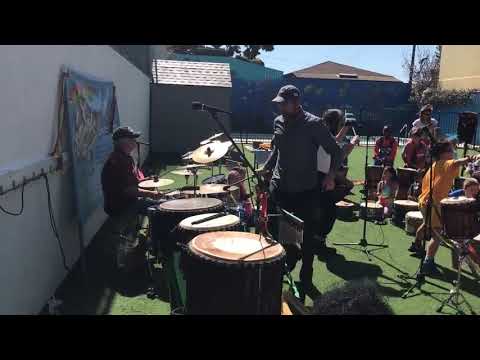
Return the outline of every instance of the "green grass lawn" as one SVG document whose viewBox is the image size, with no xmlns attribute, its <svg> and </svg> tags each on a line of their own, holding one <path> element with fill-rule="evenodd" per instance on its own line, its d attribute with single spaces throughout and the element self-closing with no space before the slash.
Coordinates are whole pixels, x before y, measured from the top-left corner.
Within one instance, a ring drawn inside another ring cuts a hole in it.
<svg viewBox="0 0 480 360">
<path fill-rule="evenodd" d="M 428 277 L 420 292 L 416 289 L 407 300 L 400 297 L 413 281 L 406 282 L 397 276 L 401 274 L 414 274 L 421 260 L 411 256 L 407 249 L 414 238 L 405 234 L 403 229 L 397 228 L 389 223 L 383 226 L 367 223 L 367 239 L 370 244 L 387 244 L 388 248 L 374 251 L 370 262 L 362 252 L 346 246 L 333 246 L 331 242 L 358 242 L 362 235 L 363 221 L 345 222 L 338 220 L 328 239 L 329 246 L 336 248 L 336 254 L 320 259 L 315 259 L 313 282 L 320 292 L 325 292 L 329 288 L 345 281 L 366 277 L 376 280 L 382 292 L 387 298 L 395 313 L 404 315 L 437 314 L 436 310 L 442 300 L 447 297 L 456 275 L 451 266 L 450 250 L 441 246 L 436 258 L 439 268 L 443 275 L 437 278 Z M 169 314 L 168 291 L 165 287 L 165 279 L 160 270 L 158 281 L 163 290 L 161 299 L 148 299 L 145 294 L 146 285 L 145 278 L 142 274 L 121 277 L 98 259 L 98 253 L 102 247 L 102 231 L 99 231 L 89 250 L 89 283 L 82 285 L 82 278 L 77 268 L 69 277 L 58 291 L 58 295 L 65 303 L 63 312 L 77 314 Z M 462 278 L 463 293 L 472 308 L 480 311 L 480 285 L 467 271 Z M 359 147 L 354 150 L 349 159 L 349 179 L 353 180 L 364 179 L 365 147 Z M 185 177 L 169 174 L 164 177 L 175 180 L 175 187 L 185 186 Z M 359 191 L 362 186 L 355 186 L 354 193 L 349 199 L 356 202 L 362 200 Z M 453 309 L 445 306 L 443 314 L 455 314 Z M 299 263 L 293 273 L 294 279 L 298 280 Z M 402 167 L 403 163 L 398 154 L 395 165 Z M 204 171 L 199 180 L 211 175 L 210 171 Z M 306 304 L 311 306 L 312 300 L 307 297 Z M 461 308 L 468 314 L 468 308 L 463 304 Z M 164 173 L 166 169 L 160 169 L 159 174 Z M 170 165 L 166 170 L 176 168 Z M 192 178 L 188 183 L 192 186 Z"/>
</svg>

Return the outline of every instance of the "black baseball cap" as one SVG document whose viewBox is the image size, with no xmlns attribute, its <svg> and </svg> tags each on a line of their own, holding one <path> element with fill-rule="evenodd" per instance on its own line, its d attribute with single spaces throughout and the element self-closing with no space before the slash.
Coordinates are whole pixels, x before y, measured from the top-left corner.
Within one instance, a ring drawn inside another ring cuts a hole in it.
<svg viewBox="0 0 480 360">
<path fill-rule="evenodd" d="M 272 101 L 272 102 L 281 103 L 294 99 L 296 99 L 300 98 L 300 92 L 298 88 L 292 85 L 288 85 L 281 87 L 277 95 Z"/>
<path fill-rule="evenodd" d="M 125 127 L 120 127 L 118 128 L 114 131 L 112 136 L 113 140 L 117 140 L 123 138 L 130 138 L 135 139 L 139 137 L 140 137 L 141 133 L 139 132 L 135 132 L 132 128 L 128 126 L 123 126 Z"/>
</svg>

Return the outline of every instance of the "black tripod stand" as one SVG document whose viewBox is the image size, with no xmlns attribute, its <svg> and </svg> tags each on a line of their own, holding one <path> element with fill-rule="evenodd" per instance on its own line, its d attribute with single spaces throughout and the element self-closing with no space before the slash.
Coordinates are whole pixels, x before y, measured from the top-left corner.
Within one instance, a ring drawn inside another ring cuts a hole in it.
<svg viewBox="0 0 480 360">
<path fill-rule="evenodd" d="M 364 190 L 365 210 L 366 212 L 364 217 L 363 232 L 362 237 L 359 242 L 355 243 L 333 243 L 333 245 L 350 246 L 359 246 L 361 249 L 355 249 L 363 252 L 367 257 L 370 262 L 371 260 L 370 252 L 373 251 L 368 249 L 369 246 L 376 247 L 376 250 L 380 250 L 384 248 L 388 247 L 388 245 L 378 244 L 368 244 L 366 237 L 366 230 L 368 214 L 368 187 L 367 180 L 368 158 L 368 148 L 369 136 L 367 133 L 366 140 L 365 157 L 364 178 L 365 176 L 364 183 Z"/>
<path fill-rule="evenodd" d="M 425 261 L 426 245 L 427 239 L 430 239 L 432 235 L 432 228 L 431 224 L 433 204 L 433 183 L 434 173 L 433 162 L 433 158 L 434 157 L 430 156 L 429 172 L 430 176 L 429 187 L 429 198 L 426 211 L 426 219 L 424 231 L 424 235 L 422 241 L 422 251 L 420 254 L 420 258 L 421 258 L 419 266 L 415 274 L 411 276 L 401 274 L 397 276 L 404 280 L 410 279 L 414 279 L 415 281 L 407 290 L 401 297 L 404 299 L 416 288 L 421 289 L 421 287 L 425 282 L 425 274 L 423 271 L 424 259 Z M 436 141 L 426 126 L 422 131 L 426 132 L 430 140 L 430 148 L 429 152 L 431 155 L 433 145 L 437 142 Z"/>
</svg>

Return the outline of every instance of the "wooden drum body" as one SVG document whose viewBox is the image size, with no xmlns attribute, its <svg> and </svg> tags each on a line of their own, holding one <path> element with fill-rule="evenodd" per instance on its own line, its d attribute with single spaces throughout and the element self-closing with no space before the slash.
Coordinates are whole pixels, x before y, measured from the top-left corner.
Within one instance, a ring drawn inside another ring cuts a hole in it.
<svg viewBox="0 0 480 360">
<path fill-rule="evenodd" d="M 419 210 L 418 203 L 414 201 L 406 200 L 395 200 L 394 202 L 392 218 L 392 223 L 399 226 L 403 226 L 404 225 L 405 217 L 407 213 L 413 211 L 417 211 Z"/>
<path fill-rule="evenodd" d="M 363 219 L 367 218 L 367 220 L 381 220 L 383 217 L 383 211 L 384 211 L 382 206 L 373 202 L 369 202 L 367 203 L 367 207 L 365 207 L 365 202 L 360 203 L 360 218 Z"/>
<path fill-rule="evenodd" d="M 210 198 L 191 198 L 187 199 L 179 199 L 167 201 L 157 206 L 149 207 L 149 213 L 151 236 L 152 240 L 157 250 L 164 252 L 175 250 L 175 239 L 173 231 L 182 220 L 191 216 L 205 213 L 218 212 L 223 209 L 223 204 L 221 200 Z"/>
<path fill-rule="evenodd" d="M 367 166 L 367 184 L 368 188 L 374 188 L 376 189 L 378 184 L 381 180 L 384 168 L 382 166 L 370 165 L 371 166 Z"/>
<path fill-rule="evenodd" d="M 397 196 L 396 194 L 396 199 L 401 200 L 406 200 L 408 197 L 408 192 L 411 186 L 415 181 L 418 176 L 418 173 L 416 169 L 408 168 L 398 168 L 397 170 L 399 186 Z"/>
<path fill-rule="evenodd" d="M 186 251 L 185 272 L 187 286 L 186 295 L 186 314 L 228 314 L 241 315 L 254 314 L 281 315 L 281 301 L 283 272 L 285 260 L 285 252 L 280 243 L 272 246 L 260 235 L 251 233 L 228 231 L 226 232 L 210 232 L 199 235 L 191 240 Z"/>
<path fill-rule="evenodd" d="M 448 198 L 441 200 L 441 214 L 445 236 L 450 239 L 454 240 L 473 239 L 478 233 L 478 224 L 477 215 L 475 209 L 476 200 L 468 198 L 461 196 L 463 197 Z"/>
<path fill-rule="evenodd" d="M 423 217 L 421 212 L 419 211 L 410 211 L 406 213 L 405 220 L 405 232 L 410 235 L 416 235 L 416 232 L 423 222 Z"/>
</svg>

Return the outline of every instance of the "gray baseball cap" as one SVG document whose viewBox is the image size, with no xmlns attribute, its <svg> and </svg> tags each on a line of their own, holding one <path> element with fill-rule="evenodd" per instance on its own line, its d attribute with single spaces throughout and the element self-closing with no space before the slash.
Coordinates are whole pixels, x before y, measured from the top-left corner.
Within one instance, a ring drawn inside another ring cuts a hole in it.
<svg viewBox="0 0 480 360">
<path fill-rule="evenodd" d="M 277 95 L 272 101 L 272 102 L 281 103 L 288 101 L 292 99 L 296 99 L 300 98 L 300 92 L 298 88 L 292 85 L 287 85 L 280 88 L 280 89 Z"/>
<path fill-rule="evenodd" d="M 135 132 L 132 128 L 128 126 L 123 126 L 125 127 L 120 127 L 118 128 L 114 131 L 112 136 L 113 140 L 117 140 L 121 138 L 133 138 L 133 139 L 137 138 L 142 134 L 139 132 Z"/>
</svg>

